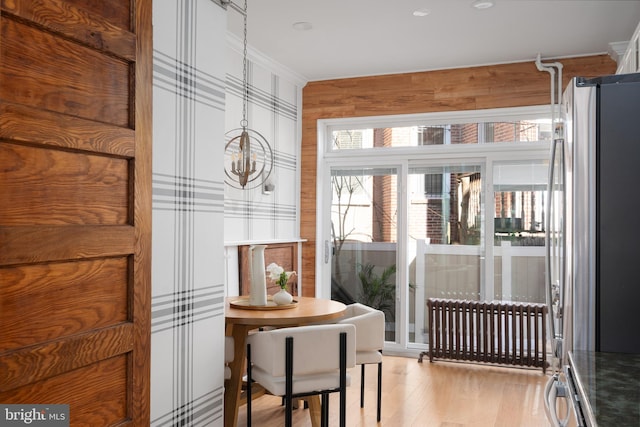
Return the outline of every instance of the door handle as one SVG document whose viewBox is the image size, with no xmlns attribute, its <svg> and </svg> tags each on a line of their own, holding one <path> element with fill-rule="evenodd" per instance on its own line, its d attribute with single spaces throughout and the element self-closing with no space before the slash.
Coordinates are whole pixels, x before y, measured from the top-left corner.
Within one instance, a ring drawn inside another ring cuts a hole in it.
<svg viewBox="0 0 640 427">
<path fill-rule="evenodd" d="M 324 249 L 324 262 L 325 264 L 329 263 L 330 253 L 330 245 L 329 240 L 325 240 Z"/>
</svg>

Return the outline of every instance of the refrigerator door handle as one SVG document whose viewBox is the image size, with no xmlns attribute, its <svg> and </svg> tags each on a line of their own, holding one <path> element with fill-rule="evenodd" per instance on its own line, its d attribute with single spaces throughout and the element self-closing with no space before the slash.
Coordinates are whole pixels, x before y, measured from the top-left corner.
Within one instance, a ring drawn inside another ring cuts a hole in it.
<svg viewBox="0 0 640 427">
<path fill-rule="evenodd" d="M 557 414 L 556 410 L 556 406 L 557 390 L 555 386 L 556 381 L 555 377 L 551 377 L 547 383 L 545 387 L 544 394 L 544 398 L 545 410 L 548 419 L 553 427 L 561 427 Z"/>
<path fill-rule="evenodd" d="M 546 229 L 545 237 L 546 241 L 546 255 L 547 291 L 547 301 L 549 326 L 551 330 L 550 336 L 551 340 L 555 340 L 557 336 L 555 328 L 553 309 L 554 299 L 554 286 L 552 274 L 552 269 L 551 256 L 552 258 L 551 247 L 551 215 L 547 215 L 545 227 Z M 556 151 L 558 147 L 557 139 L 554 138 L 552 142 L 551 153 L 551 161 L 549 167 L 549 173 L 547 195 L 547 206 L 550 207 L 553 200 L 553 195 L 555 172 L 555 158 L 558 154 Z"/>
<path fill-rule="evenodd" d="M 567 400 L 566 404 L 571 406 L 571 403 L 566 393 L 565 387 L 559 380 L 557 375 L 553 375 L 546 384 L 544 392 L 544 398 L 545 410 L 548 419 L 553 427 L 565 427 L 569 424 L 570 412 L 567 406 L 566 413 L 564 419 L 560 420 L 557 411 L 557 399 L 560 398 Z"/>
<path fill-rule="evenodd" d="M 551 249 L 550 245 L 551 237 L 551 232 L 550 228 L 551 224 L 551 220 L 550 215 L 547 215 L 545 227 L 546 231 L 545 235 L 546 243 L 546 266 L 547 276 L 549 287 L 552 281 L 551 270 Z M 547 190 L 547 207 L 551 206 L 552 200 L 553 181 L 555 165 L 554 159 L 556 148 L 556 139 L 553 139 L 552 144 L 551 151 L 552 155 L 549 167 L 549 174 Z"/>
</svg>

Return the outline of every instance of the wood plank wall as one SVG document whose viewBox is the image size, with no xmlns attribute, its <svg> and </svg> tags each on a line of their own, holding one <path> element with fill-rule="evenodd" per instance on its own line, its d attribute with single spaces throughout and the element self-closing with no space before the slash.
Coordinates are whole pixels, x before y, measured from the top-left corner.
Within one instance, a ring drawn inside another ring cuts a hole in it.
<svg viewBox="0 0 640 427">
<path fill-rule="evenodd" d="M 467 110 L 542 105 L 550 103 L 550 73 L 538 71 L 534 61 L 528 62 L 468 68 L 309 82 L 303 90 L 301 168 L 301 237 L 306 240 L 302 247 L 301 277 L 303 277 L 302 295 L 310 296 L 315 294 L 316 200 L 317 120 L 322 119 Z M 555 60 L 563 64 L 563 88 L 573 76 L 595 76 L 615 73 L 616 63 L 607 55 L 593 56 Z"/>
</svg>

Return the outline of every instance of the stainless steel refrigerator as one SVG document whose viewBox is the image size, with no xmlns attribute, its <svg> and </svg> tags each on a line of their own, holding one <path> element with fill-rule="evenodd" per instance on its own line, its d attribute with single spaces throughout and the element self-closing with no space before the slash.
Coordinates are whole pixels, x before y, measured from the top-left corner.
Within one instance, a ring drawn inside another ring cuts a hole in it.
<svg viewBox="0 0 640 427">
<path fill-rule="evenodd" d="M 564 92 L 560 117 L 552 149 L 547 212 L 547 255 L 548 289 L 547 301 L 550 306 L 550 333 L 554 374 L 545 391 L 548 414 L 553 425 L 591 425 L 595 423 L 588 396 L 576 399 L 576 389 L 586 388 L 571 370 L 570 351 L 585 354 L 616 353 L 640 353 L 640 218 L 640 74 L 605 76 L 591 79 L 573 78 Z M 559 416 L 555 405 L 558 397 L 566 397 L 573 409 Z"/>
</svg>

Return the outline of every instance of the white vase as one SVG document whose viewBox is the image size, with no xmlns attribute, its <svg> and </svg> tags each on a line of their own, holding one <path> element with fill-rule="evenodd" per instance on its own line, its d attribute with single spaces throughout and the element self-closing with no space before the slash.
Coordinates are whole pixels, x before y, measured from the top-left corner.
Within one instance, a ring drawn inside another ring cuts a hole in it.
<svg viewBox="0 0 640 427">
<path fill-rule="evenodd" d="M 266 280 L 264 252 L 266 245 L 253 245 L 249 247 L 249 279 L 250 285 L 249 304 L 256 306 L 265 306 L 267 303 Z"/>
<path fill-rule="evenodd" d="M 273 302 L 278 305 L 284 305 L 291 304 L 293 300 L 293 296 L 287 291 L 284 289 L 282 289 L 276 293 L 272 298 Z"/>
</svg>

